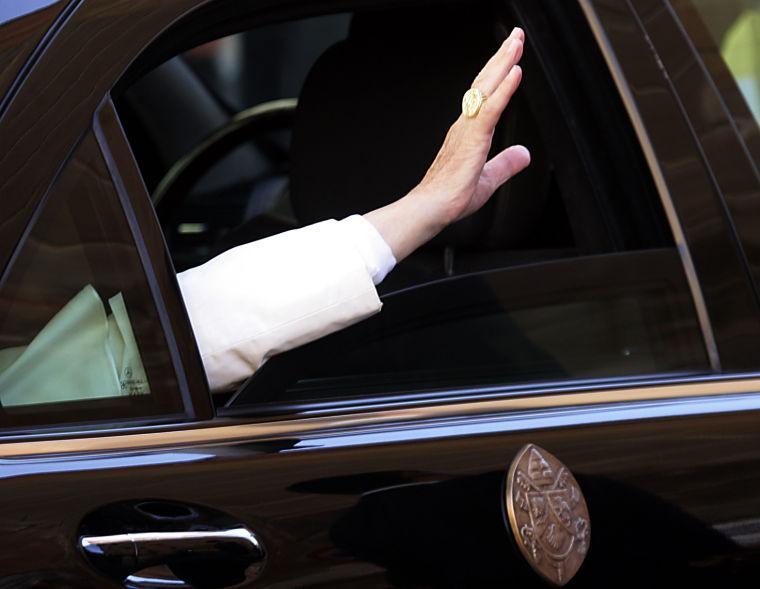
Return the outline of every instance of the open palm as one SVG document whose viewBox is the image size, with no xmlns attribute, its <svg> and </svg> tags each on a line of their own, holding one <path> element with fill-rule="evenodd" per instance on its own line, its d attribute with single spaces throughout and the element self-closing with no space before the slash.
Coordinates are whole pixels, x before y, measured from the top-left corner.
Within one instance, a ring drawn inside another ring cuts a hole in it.
<svg viewBox="0 0 760 589">
<path fill-rule="evenodd" d="M 522 71 L 518 63 L 522 55 L 524 40 L 524 31 L 516 28 L 473 81 L 473 87 L 481 90 L 488 98 L 474 118 L 462 114 L 449 130 L 440 151 L 417 189 L 433 198 L 444 199 L 448 214 L 447 223 L 454 222 L 475 212 L 482 207 L 500 186 L 530 164 L 530 154 L 524 146 L 511 146 L 487 161 L 496 125 L 521 81 Z"/>
</svg>

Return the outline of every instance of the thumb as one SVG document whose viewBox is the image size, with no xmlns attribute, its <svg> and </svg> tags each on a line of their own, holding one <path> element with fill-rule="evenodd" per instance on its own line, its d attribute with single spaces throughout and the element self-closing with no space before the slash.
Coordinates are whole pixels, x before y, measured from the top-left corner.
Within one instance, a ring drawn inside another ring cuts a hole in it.
<svg viewBox="0 0 760 589">
<path fill-rule="evenodd" d="M 495 156 L 485 164 L 482 175 L 487 184 L 494 192 L 503 184 L 528 166 L 531 160 L 530 152 L 523 145 L 515 145 L 504 150 Z"/>
</svg>

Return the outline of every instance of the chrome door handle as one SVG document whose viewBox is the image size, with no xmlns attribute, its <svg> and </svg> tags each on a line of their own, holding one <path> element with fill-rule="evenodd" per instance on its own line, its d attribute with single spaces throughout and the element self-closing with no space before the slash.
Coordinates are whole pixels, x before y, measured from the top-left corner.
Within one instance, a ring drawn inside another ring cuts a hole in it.
<svg viewBox="0 0 760 589">
<path fill-rule="evenodd" d="M 221 531 L 144 532 L 97 536 L 83 536 L 80 540 L 80 546 L 84 553 L 101 556 L 130 556 L 134 554 L 136 557 L 153 558 L 171 554 L 179 550 L 205 550 L 218 548 L 219 542 L 226 542 L 239 547 L 248 553 L 256 553 L 261 561 L 264 557 L 263 549 L 254 534 L 245 527 Z"/>
<path fill-rule="evenodd" d="M 165 587 L 195 587 L 199 574 L 213 576 L 222 584 L 197 583 L 204 586 L 229 587 L 255 579 L 261 572 L 267 559 L 263 546 L 254 533 L 244 526 L 224 530 L 136 532 L 96 536 L 88 535 L 80 537 L 78 544 L 85 557 L 94 568 L 132 588 Z M 152 567 L 162 567 L 171 569 L 175 579 L 157 578 L 141 572 Z"/>
</svg>

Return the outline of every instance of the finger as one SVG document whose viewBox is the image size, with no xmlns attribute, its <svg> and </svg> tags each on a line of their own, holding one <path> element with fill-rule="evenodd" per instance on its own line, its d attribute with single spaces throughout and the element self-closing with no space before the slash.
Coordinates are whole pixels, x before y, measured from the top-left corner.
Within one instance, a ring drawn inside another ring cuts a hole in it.
<svg viewBox="0 0 760 589">
<path fill-rule="evenodd" d="M 503 63 L 506 57 L 513 40 L 518 40 L 524 43 L 524 33 L 522 29 L 515 27 L 508 37 L 504 40 L 499 48 L 489 60 L 476 77 L 475 81 L 479 83 L 491 77 L 489 74 L 494 70 L 498 71 Z M 493 86 L 492 90 L 499 84 Z"/>
<path fill-rule="evenodd" d="M 530 153 L 527 148 L 521 145 L 515 145 L 504 150 L 495 156 L 485 164 L 481 177 L 492 194 L 502 185 L 524 169 L 530 164 L 531 158 Z"/>
<path fill-rule="evenodd" d="M 472 87 L 478 88 L 487 95 L 489 95 L 498 88 L 501 83 L 513 66 L 518 62 L 522 52 L 522 41 L 513 39 L 506 44 L 503 53 L 500 49 L 498 53 L 498 59 L 483 70 L 473 83 Z"/>
<path fill-rule="evenodd" d="M 515 28 L 511 35 L 504 41 L 498 51 L 492 56 L 473 82 L 472 87 L 476 87 L 480 89 L 488 95 L 496 89 L 500 84 L 512 67 L 517 63 L 522 52 L 522 45 L 524 42 L 524 34 L 521 29 Z"/>
<path fill-rule="evenodd" d="M 500 118 L 520 84 L 522 79 L 522 68 L 518 65 L 514 65 L 506 77 L 501 84 L 487 100 L 475 120 L 488 132 L 492 132 Z"/>
</svg>

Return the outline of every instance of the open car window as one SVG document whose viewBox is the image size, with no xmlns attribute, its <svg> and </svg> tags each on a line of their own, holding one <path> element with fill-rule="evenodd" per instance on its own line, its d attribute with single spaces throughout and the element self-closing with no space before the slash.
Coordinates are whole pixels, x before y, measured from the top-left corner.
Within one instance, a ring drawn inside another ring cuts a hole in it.
<svg viewBox="0 0 760 589">
<path fill-rule="evenodd" d="M 532 166 L 499 190 L 483 210 L 449 228 L 404 261 L 378 286 L 385 306 L 379 316 L 303 348 L 271 359 L 231 401 L 241 404 L 352 397 L 380 393 L 396 394 L 488 383 L 498 384 L 704 372 L 711 370 L 691 292 L 658 195 L 625 110 L 579 7 L 567 3 L 515 1 L 511 2 L 450 2 L 366 10 L 299 20 L 247 31 L 185 53 L 144 77 L 118 99 L 119 111 L 148 185 L 178 269 L 193 266 L 235 245 L 322 220 L 370 211 L 402 196 L 421 179 L 459 111 L 462 93 L 513 26 L 523 26 L 529 38 L 522 66 L 527 76 L 495 133 L 493 153 L 516 142 L 530 147 Z M 208 129 L 155 169 L 153 156 L 181 134 L 162 140 L 172 115 L 155 122 L 148 112 L 196 112 L 193 123 Z"/>
</svg>

